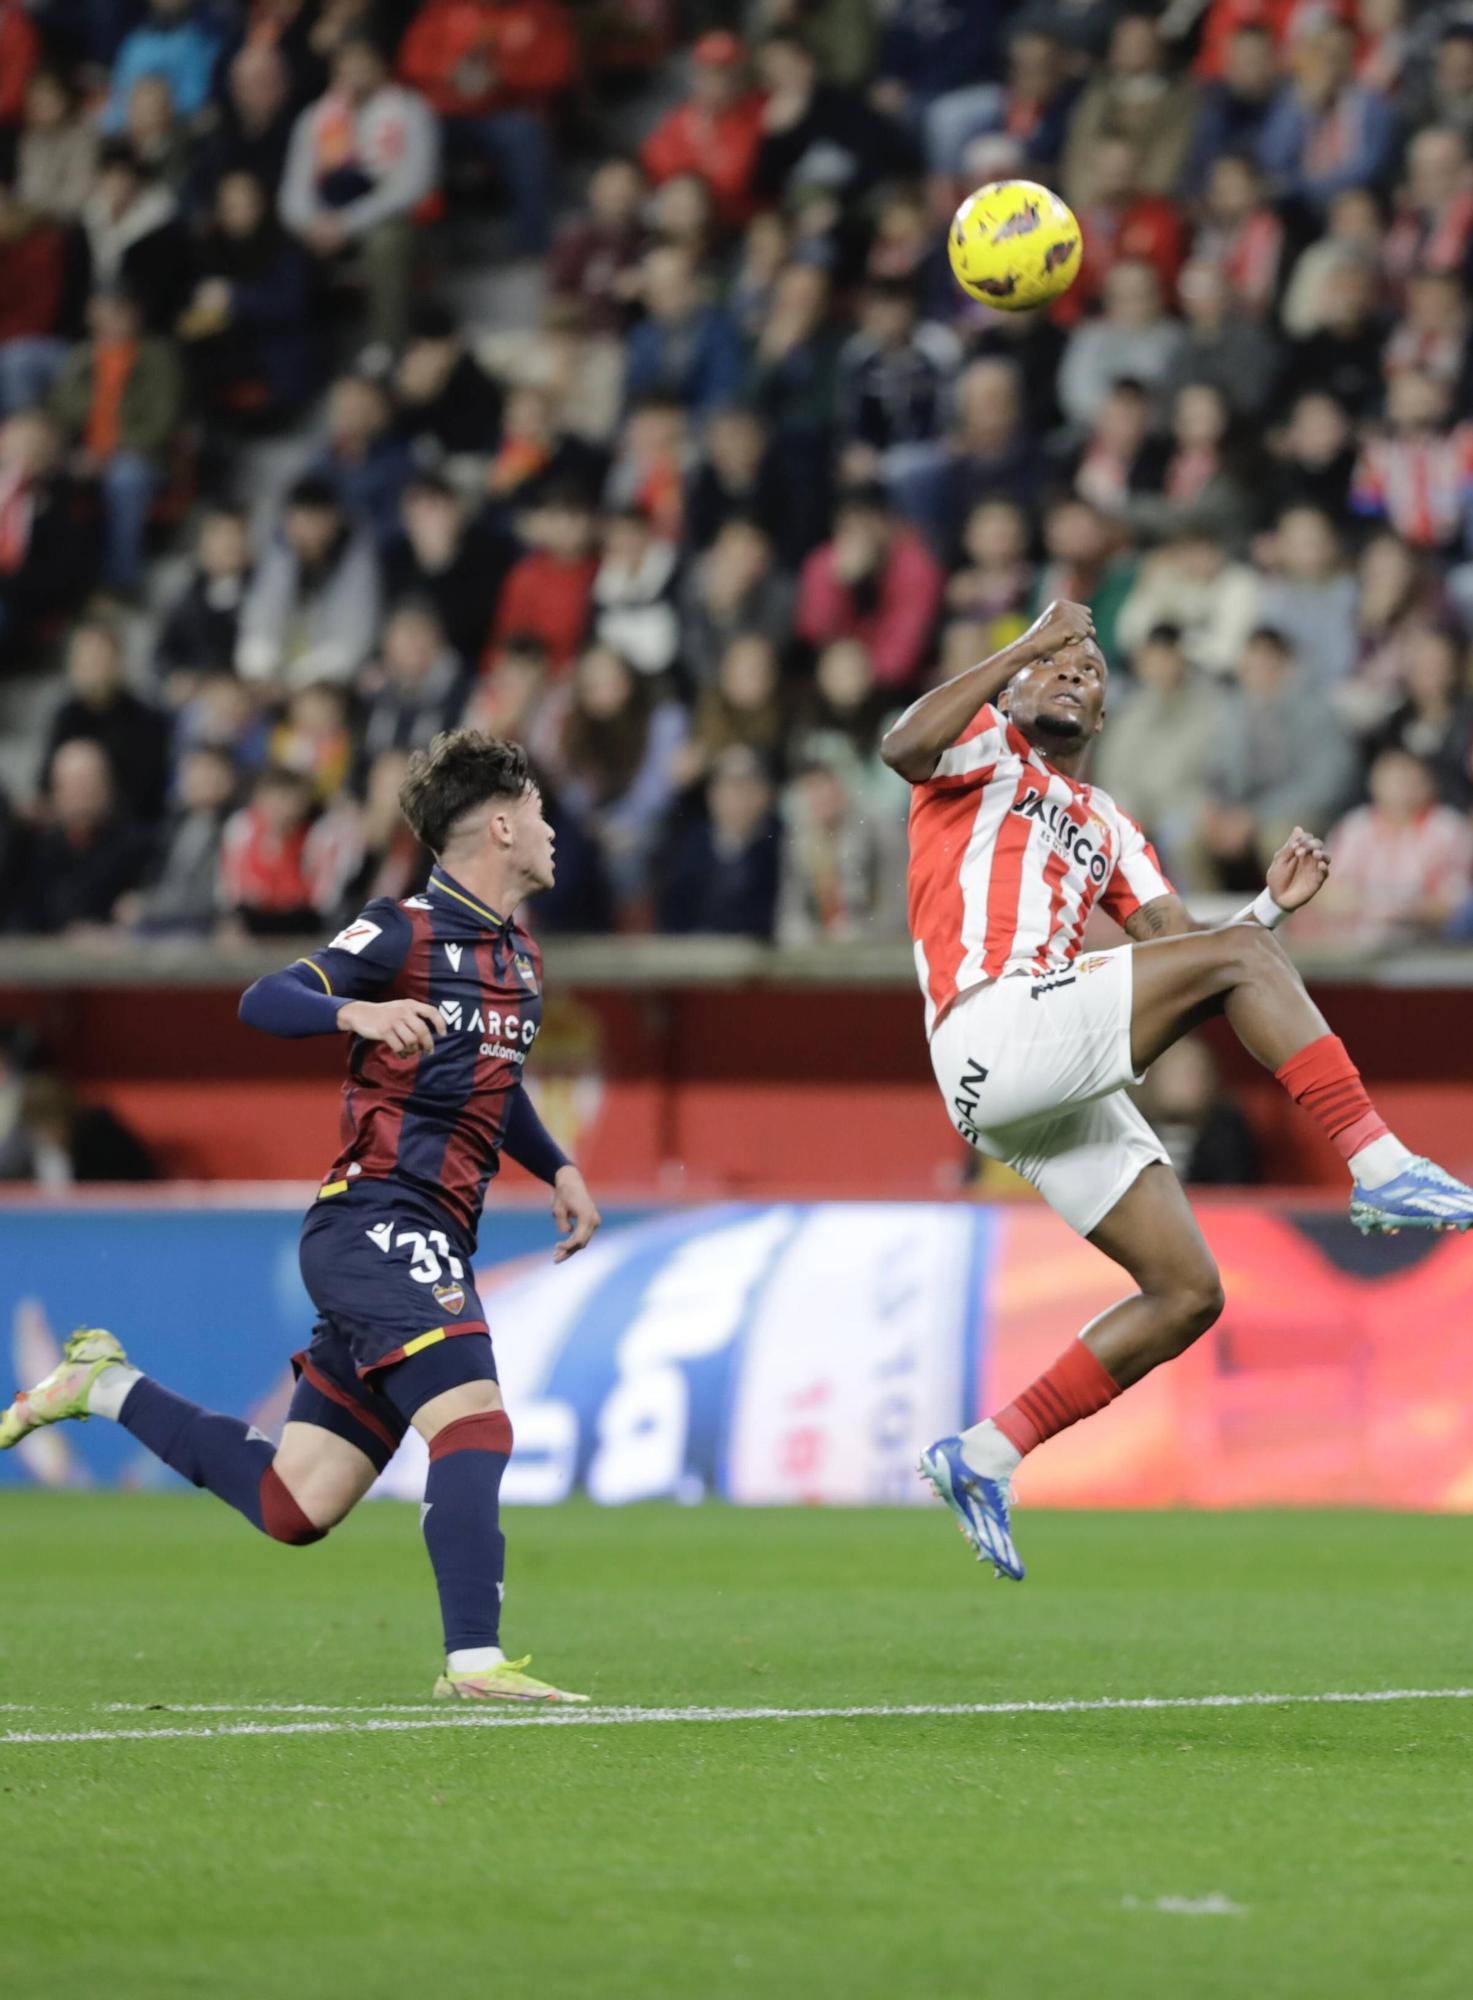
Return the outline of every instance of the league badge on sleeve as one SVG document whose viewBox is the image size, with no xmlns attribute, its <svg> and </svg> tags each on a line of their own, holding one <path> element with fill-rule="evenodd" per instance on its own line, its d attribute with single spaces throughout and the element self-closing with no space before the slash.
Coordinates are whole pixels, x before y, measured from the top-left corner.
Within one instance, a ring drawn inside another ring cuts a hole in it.
<svg viewBox="0 0 1473 2000">
<path fill-rule="evenodd" d="M 342 930 L 331 940 L 327 949 L 345 951 L 356 955 L 361 953 L 374 939 L 381 935 L 382 927 L 364 918 L 360 917 Z"/>
</svg>

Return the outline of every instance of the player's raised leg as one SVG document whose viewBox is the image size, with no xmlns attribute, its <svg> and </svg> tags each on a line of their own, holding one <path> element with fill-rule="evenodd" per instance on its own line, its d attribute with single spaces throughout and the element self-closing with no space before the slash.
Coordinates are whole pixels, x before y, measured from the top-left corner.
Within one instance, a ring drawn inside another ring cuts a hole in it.
<svg viewBox="0 0 1473 2000">
<path fill-rule="evenodd" d="M 1217 1268 L 1174 1171 L 1160 1161 L 1147 1165 L 1087 1239 L 1130 1274 L 1138 1290 L 1094 1319 L 1041 1376 L 987 1419 L 957 1437 L 940 1441 L 923 1457 L 922 1472 L 942 1491 L 931 1461 L 942 1461 L 956 1499 L 941 1491 L 966 1525 L 963 1506 L 979 1521 L 979 1533 L 969 1535 L 981 1558 L 993 1561 L 998 1574 L 1021 1580 L 1023 1568 L 1010 1534 L 1011 1478 L 1024 1457 L 1055 1434 L 1098 1412 L 1154 1368 L 1177 1357 L 1215 1323 L 1224 1304 Z"/>
<path fill-rule="evenodd" d="M 378 1467 L 352 1441 L 310 1421 L 288 1421 L 280 1449 L 258 1429 L 239 1418 L 205 1410 L 131 1367 L 120 1343 L 103 1329 L 80 1329 L 66 1341 L 62 1362 L 40 1383 L 18 1395 L 0 1420 L 0 1448 L 8 1448 L 45 1423 L 99 1416 L 117 1421 L 161 1460 L 192 1483 L 215 1494 L 271 1538 L 295 1547 L 318 1541 L 347 1513 L 373 1482 Z"/>
<path fill-rule="evenodd" d="M 1309 995 L 1298 972 L 1269 929 L 1251 921 L 1136 944 L 1132 949 L 1132 1058 L 1141 1071 L 1165 1049 L 1214 1012 L 1224 1012 L 1239 1040 L 1313 1119 L 1346 1161 L 1352 1179 L 1351 1218 L 1364 1231 L 1395 1231 L 1403 1228 L 1466 1229 L 1473 1225 L 1473 1189 L 1401 1144 L 1375 1109 L 1354 1062 Z"/>
<path fill-rule="evenodd" d="M 512 1450 L 513 1433 L 496 1380 L 490 1340 L 484 1335 L 468 1335 L 430 1347 L 384 1372 L 383 1393 L 409 1416 L 429 1447 L 429 1467 L 420 1519 L 440 1598 L 447 1664 L 433 1691 L 440 1698 L 582 1703 L 588 1699 L 535 1679 L 526 1672 L 529 1658 L 508 1662 L 500 1646 L 500 1617 L 504 1585 L 505 1541 L 499 1522 L 500 1485 Z"/>
</svg>

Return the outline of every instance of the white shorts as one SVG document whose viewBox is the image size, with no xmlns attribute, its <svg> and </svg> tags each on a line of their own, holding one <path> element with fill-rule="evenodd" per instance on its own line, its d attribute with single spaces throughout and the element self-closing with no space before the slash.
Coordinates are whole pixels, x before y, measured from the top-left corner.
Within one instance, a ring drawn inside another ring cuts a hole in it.
<svg viewBox="0 0 1473 2000">
<path fill-rule="evenodd" d="M 1169 1157 L 1142 1115 L 1123 1093 L 1124 1085 L 1139 1080 L 1131 1061 L 1132 952 L 1124 948 L 1080 957 L 1068 972 L 1036 979 L 1017 973 L 989 983 L 958 1001 L 931 1037 L 932 1062 L 953 1126 L 977 1150 L 1003 1161 L 1036 1187 L 1053 1209 L 1081 1235 L 1091 1234 L 1147 1165 Z"/>
</svg>

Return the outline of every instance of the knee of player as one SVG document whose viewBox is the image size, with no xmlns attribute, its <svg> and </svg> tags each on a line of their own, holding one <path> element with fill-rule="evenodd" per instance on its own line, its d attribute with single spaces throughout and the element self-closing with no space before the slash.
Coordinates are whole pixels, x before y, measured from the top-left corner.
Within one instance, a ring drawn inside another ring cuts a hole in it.
<svg viewBox="0 0 1473 2000">
<path fill-rule="evenodd" d="M 1240 963 L 1245 973 L 1250 977 L 1281 967 L 1286 961 L 1286 955 L 1281 944 L 1274 934 L 1256 921 L 1232 925 L 1225 934 L 1231 937 Z"/>
<path fill-rule="evenodd" d="M 1183 1347 L 1190 1345 L 1214 1325 L 1224 1309 L 1225 1296 L 1219 1273 L 1212 1263 L 1206 1262 L 1180 1280 L 1173 1293 L 1173 1312 Z"/>
</svg>

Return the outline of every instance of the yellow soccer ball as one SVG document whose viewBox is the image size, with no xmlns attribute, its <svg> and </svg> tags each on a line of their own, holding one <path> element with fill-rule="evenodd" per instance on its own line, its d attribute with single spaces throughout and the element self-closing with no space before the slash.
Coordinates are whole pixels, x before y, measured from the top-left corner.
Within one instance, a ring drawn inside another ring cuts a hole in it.
<svg viewBox="0 0 1473 2000">
<path fill-rule="evenodd" d="M 1080 272 L 1083 233 L 1071 209 L 1051 190 L 1031 181 L 1011 180 L 984 185 L 961 203 L 948 230 L 948 249 L 952 270 L 961 288 L 973 298 L 1004 311 L 1024 311 L 1042 306 L 1066 291 Z"/>
</svg>

